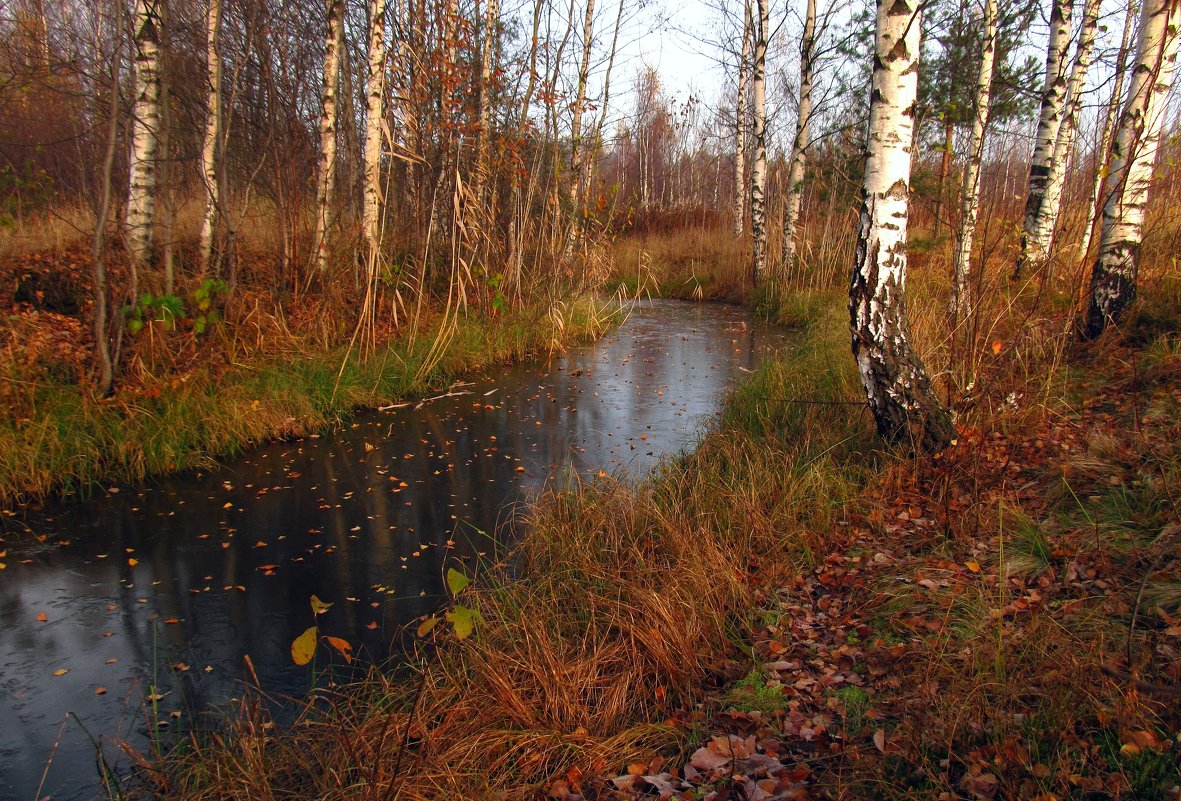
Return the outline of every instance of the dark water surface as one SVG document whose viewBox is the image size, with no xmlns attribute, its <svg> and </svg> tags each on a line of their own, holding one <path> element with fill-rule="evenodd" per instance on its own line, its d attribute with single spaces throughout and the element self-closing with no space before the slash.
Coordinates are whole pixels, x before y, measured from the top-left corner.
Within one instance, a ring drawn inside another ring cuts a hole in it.
<svg viewBox="0 0 1181 801">
<path fill-rule="evenodd" d="M 100 793 L 92 734 L 123 771 L 129 761 L 112 745 L 117 736 L 146 749 L 154 720 L 166 734 L 180 730 L 197 714 L 240 693 L 248 655 L 263 688 L 278 695 L 303 695 L 312 685 L 312 669 L 293 665 L 289 645 L 314 622 L 323 634 L 345 638 L 367 659 L 385 659 L 404 633 L 406 623 L 438 606 L 446 566 L 470 567 L 497 549 L 495 532 L 512 518 L 514 506 L 551 482 L 609 472 L 641 476 L 668 454 L 691 447 L 734 383 L 784 340 L 781 332 L 753 323 L 742 309 L 659 301 L 636 308 L 626 323 L 602 340 L 551 359 L 489 369 L 452 388 L 452 396 L 384 412 L 371 412 L 323 436 L 268 444 L 212 473 L 181 474 L 138 488 L 111 488 L 88 500 L 2 520 L 0 586 L 0 800 L 31 801 L 39 797 L 91 799 Z M 314 620 L 308 601 L 313 594 L 334 606 Z"/>
</svg>

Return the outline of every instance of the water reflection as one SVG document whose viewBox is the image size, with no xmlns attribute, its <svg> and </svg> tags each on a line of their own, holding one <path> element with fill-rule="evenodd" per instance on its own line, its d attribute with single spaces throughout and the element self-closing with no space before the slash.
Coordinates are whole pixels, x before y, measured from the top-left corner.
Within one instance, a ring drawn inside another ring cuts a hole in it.
<svg viewBox="0 0 1181 801">
<path fill-rule="evenodd" d="M 488 370 L 440 399 L 383 413 L 369 413 L 332 434 L 265 446 L 213 473 L 189 474 L 28 515 L 0 539 L 9 568 L 0 575 L 0 799 L 34 799 L 49 755 L 55 753 L 41 793 L 64 799 L 93 797 L 97 792 L 94 747 L 72 714 L 95 735 L 124 737 L 143 748 L 150 718 L 177 730 L 196 713 L 235 695 L 248 654 L 263 687 L 276 694 L 298 695 L 308 690 L 311 672 L 291 663 L 290 642 L 314 620 L 308 601 L 312 594 L 334 605 L 315 621 L 325 633 L 345 638 L 368 658 L 384 658 L 406 623 L 436 606 L 445 565 L 457 561 L 472 565 L 496 552 L 496 535 L 518 503 L 551 481 L 606 471 L 642 475 L 668 453 L 690 447 L 734 381 L 780 341 L 781 334 L 753 324 L 737 309 L 662 301 L 637 310 L 625 325 L 603 340 L 544 362 Z M 143 693 L 152 686 L 160 697 L 152 710 L 144 711 Z M 32 541 L 24 525 L 45 541 Z"/>
</svg>

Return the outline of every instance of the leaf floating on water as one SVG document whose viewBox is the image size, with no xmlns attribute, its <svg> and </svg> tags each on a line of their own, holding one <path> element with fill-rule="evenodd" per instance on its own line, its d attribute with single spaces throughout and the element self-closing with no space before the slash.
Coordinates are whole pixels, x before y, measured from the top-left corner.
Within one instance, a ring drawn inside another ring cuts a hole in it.
<svg viewBox="0 0 1181 801">
<path fill-rule="evenodd" d="M 133 567 L 139 564 L 138 560 L 132 557 L 133 558 L 128 558 L 127 562 L 129 566 Z"/>
<path fill-rule="evenodd" d="M 376 621 L 372 621 L 365 627 L 370 630 L 375 630 L 379 627 Z"/>
<path fill-rule="evenodd" d="M 47 622 L 47 614 L 43 612 L 36 615 L 36 621 L 41 622 Z"/>
<path fill-rule="evenodd" d="M 61 668 L 54 671 L 52 675 L 56 677 L 60 677 L 63 676 L 69 672 L 69 668 Z"/>
<path fill-rule="evenodd" d="M 95 695 L 104 695 L 107 691 L 105 687 L 99 687 L 95 688 Z"/>
<path fill-rule="evenodd" d="M 327 636 L 325 639 L 327 643 L 344 657 L 347 663 L 351 663 L 352 659 L 352 645 L 340 637 Z"/>
<path fill-rule="evenodd" d="M 318 630 L 316 626 L 310 627 L 292 642 L 291 649 L 292 658 L 295 664 L 301 666 L 308 664 L 311 660 L 314 654 L 317 642 Z"/>
</svg>

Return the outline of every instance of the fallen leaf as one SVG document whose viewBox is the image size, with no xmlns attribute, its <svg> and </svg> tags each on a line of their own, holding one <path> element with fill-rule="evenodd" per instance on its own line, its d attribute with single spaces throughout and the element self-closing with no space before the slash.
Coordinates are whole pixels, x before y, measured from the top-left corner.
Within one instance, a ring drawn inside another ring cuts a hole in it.
<svg viewBox="0 0 1181 801">
<path fill-rule="evenodd" d="M 69 672 L 69 668 L 61 668 L 53 671 L 53 676 L 57 677 L 61 677 Z"/>
<path fill-rule="evenodd" d="M 886 735 L 884 729 L 877 729 L 873 736 L 873 741 L 876 748 L 882 753 L 886 753 Z"/>
</svg>

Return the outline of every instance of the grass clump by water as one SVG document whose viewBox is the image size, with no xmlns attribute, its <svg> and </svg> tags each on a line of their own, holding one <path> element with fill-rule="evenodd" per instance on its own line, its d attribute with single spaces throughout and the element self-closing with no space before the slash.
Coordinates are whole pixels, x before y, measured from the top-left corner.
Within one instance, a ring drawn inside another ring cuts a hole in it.
<svg viewBox="0 0 1181 801">
<path fill-rule="evenodd" d="M 460 318 L 453 329 L 431 331 L 413 341 L 397 340 L 362 358 L 346 349 L 301 348 L 292 354 L 273 354 L 239 362 L 231 354 L 223 364 L 201 366 L 182 375 L 165 372 L 142 375 L 136 385 L 107 398 L 98 398 L 80 383 L 43 376 L 28 382 L 14 375 L 0 422 L 0 506 L 35 500 L 52 493 L 84 490 L 98 482 L 132 482 L 163 473 L 208 466 L 253 444 L 279 437 L 303 435 L 338 421 L 358 408 L 373 407 L 443 386 L 462 372 L 603 333 L 613 314 L 605 305 L 587 300 L 553 309 L 539 309 L 507 319 Z"/>
</svg>

